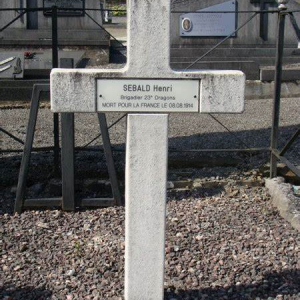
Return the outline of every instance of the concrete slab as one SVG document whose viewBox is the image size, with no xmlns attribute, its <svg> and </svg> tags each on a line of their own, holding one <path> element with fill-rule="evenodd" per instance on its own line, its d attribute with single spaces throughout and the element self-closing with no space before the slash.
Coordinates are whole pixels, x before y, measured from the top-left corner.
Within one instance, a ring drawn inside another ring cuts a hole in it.
<svg viewBox="0 0 300 300">
<path fill-rule="evenodd" d="M 262 82 L 258 80 L 247 80 L 246 82 L 245 97 L 246 100 L 261 99 L 270 99 L 274 97 L 274 81 L 270 82 Z M 295 81 L 291 82 L 283 82 L 281 88 L 281 97 L 284 98 L 292 98 L 299 97 L 300 95 L 300 82 L 298 81 Z"/>
<path fill-rule="evenodd" d="M 43 51 L 37 51 L 35 57 L 32 59 L 26 59 L 25 62 L 25 69 L 52 69 L 52 51 L 50 50 L 47 50 Z M 61 58 L 73 58 L 74 60 L 74 66 L 76 66 L 82 57 L 84 55 L 85 51 L 69 51 L 59 50 L 58 53 L 59 63 Z"/>
<path fill-rule="evenodd" d="M 31 48 L 27 48 L 27 50 L 19 50 L 13 51 L 5 49 L 6 50 L 0 50 L 0 61 L 10 57 L 17 57 L 10 63 L 5 65 L 12 65 L 10 69 L 0 73 L 0 78 L 18 78 L 29 77 L 42 78 L 49 77 L 52 67 L 52 53 L 51 49 L 45 49 L 39 50 Z M 61 58 L 74 58 L 74 66 L 76 67 L 80 62 L 85 53 L 85 50 L 58 50 L 59 63 Z M 21 61 L 22 71 L 20 74 L 13 76 L 14 67 L 16 63 L 18 57 Z M 32 59 L 24 59 L 24 52 L 29 52 L 36 53 Z M 4 65 L 0 67 L 0 68 L 6 66 Z"/>
<path fill-rule="evenodd" d="M 283 69 L 282 72 L 282 81 L 293 81 L 300 80 L 300 68 L 296 69 Z M 275 76 L 275 69 L 273 68 L 269 68 L 267 69 L 261 69 L 260 72 L 260 80 L 263 81 L 273 81 Z"/>
</svg>

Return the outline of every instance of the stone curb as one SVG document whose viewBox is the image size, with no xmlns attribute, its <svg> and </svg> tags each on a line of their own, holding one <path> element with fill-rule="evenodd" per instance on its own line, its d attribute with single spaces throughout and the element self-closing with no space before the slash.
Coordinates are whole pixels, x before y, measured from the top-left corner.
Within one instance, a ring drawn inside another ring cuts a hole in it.
<svg viewBox="0 0 300 300">
<path fill-rule="evenodd" d="M 274 82 L 264 82 L 257 80 L 247 80 L 246 82 L 245 97 L 246 100 L 265 99 L 269 99 L 273 98 L 274 92 Z M 289 82 L 284 82 L 282 83 L 281 92 L 281 97 L 284 98 L 295 98 L 300 96 L 300 84 L 299 86 L 300 81 L 291 81 Z"/>
<path fill-rule="evenodd" d="M 273 204 L 278 210 L 280 215 L 292 225 L 296 229 L 300 232 L 300 199 L 293 194 L 292 185 L 284 182 L 284 178 L 279 177 L 272 179 L 266 179 L 266 187 L 269 191 Z"/>
</svg>

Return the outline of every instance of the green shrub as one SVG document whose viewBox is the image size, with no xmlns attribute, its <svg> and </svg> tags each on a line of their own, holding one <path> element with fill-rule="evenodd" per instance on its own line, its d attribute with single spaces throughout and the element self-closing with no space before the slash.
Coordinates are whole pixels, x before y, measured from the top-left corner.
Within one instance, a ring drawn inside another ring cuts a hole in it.
<svg viewBox="0 0 300 300">
<path fill-rule="evenodd" d="M 112 11 L 112 16 L 126 16 L 126 6 L 125 4 L 121 4 L 119 5 L 114 5 L 110 7 L 111 10 L 115 10 L 116 11 Z"/>
</svg>

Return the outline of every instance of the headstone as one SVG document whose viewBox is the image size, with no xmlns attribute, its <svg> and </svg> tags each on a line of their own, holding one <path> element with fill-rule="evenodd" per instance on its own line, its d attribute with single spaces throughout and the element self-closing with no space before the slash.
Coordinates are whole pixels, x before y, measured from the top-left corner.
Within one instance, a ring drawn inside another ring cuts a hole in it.
<svg viewBox="0 0 300 300">
<path fill-rule="evenodd" d="M 235 37 L 231 37 L 224 42 L 211 52 L 210 50 L 221 41 L 225 37 L 217 36 L 191 36 L 195 31 L 193 26 L 189 32 L 182 34 L 182 20 L 180 16 L 185 13 L 191 13 L 205 9 L 213 5 L 218 5 L 229 1 L 223 0 L 172 0 L 171 29 L 171 67 L 175 69 L 183 69 L 187 67 L 198 58 L 202 57 L 194 67 L 198 69 L 233 69 L 242 70 L 246 75 L 248 80 L 260 80 L 260 68 L 264 66 L 274 66 L 276 54 L 277 32 L 277 24 L 278 14 L 269 12 L 278 9 L 278 0 L 236 0 L 236 29 L 246 23 L 248 23 L 237 32 Z M 285 33 L 285 39 L 284 62 L 287 64 L 297 64 L 299 59 L 293 54 L 298 45 L 298 40 L 292 25 L 287 19 Z M 289 10 L 300 10 L 300 1 L 289 1 Z M 270 13 L 257 13 L 253 18 L 254 12 L 258 12 L 262 8 Z M 296 13 L 295 18 L 300 25 L 300 14 Z M 202 15 L 207 15 L 207 19 L 210 14 L 199 14 Z M 209 54 L 201 57 L 209 51 Z M 246 22 L 253 17 L 249 23 Z M 208 27 L 207 31 L 212 31 Z"/>
<path fill-rule="evenodd" d="M 100 11 L 100 0 L 37 0 L 13 0 L 0 1 L 0 27 L 1 28 L 5 26 L 17 17 L 19 12 L 13 10 L 5 11 L 1 9 L 16 8 L 20 8 L 20 3 L 25 8 L 39 8 L 39 11 L 33 11 L 29 12 L 22 18 L 18 19 L 7 28 L 0 33 L 1 45 L 6 48 L 10 46 L 20 48 L 20 46 L 27 48 L 31 46 L 36 46 L 40 47 L 51 46 L 52 26 L 52 15 L 51 8 L 53 5 L 67 9 L 65 10 L 58 10 L 58 34 L 60 46 L 98 46 L 109 47 L 110 36 L 96 24 L 103 24 L 102 15 Z M 45 12 L 40 9 L 45 8 Z M 80 11 L 73 9 L 82 9 Z"/>
<path fill-rule="evenodd" d="M 99 112 L 104 110 L 104 103 L 111 103 L 108 111 L 121 111 L 154 112 L 158 114 L 129 114 L 127 127 L 126 164 L 126 210 L 125 233 L 126 237 L 125 256 L 125 300 L 150 299 L 158 300 L 163 299 L 165 236 L 166 188 L 167 180 L 167 146 L 168 116 L 160 113 L 167 112 L 163 104 L 175 104 L 169 111 L 190 112 L 192 104 L 195 112 L 241 113 L 244 108 L 245 75 L 239 71 L 207 71 L 203 70 L 175 71 L 170 68 L 170 0 L 151 1 L 129 0 L 128 5 L 128 60 L 126 68 L 106 70 L 89 69 L 82 70 L 54 69 L 51 74 L 51 109 L 55 112 Z M 134 109 L 134 103 L 152 104 L 148 107 Z M 129 102 L 132 107 L 126 107 Z M 164 97 L 170 97 L 167 101 Z"/>
<path fill-rule="evenodd" d="M 184 14 L 179 16 L 180 24 L 180 36 L 198 36 L 200 37 L 227 36 L 231 34 L 235 31 L 236 27 L 236 5 L 237 5 L 235 0 L 231 0 L 226 2 L 208 7 L 204 9 L 198 10 L 197 12 Z M 232 11 L 234 13 L 227 13 Z M 218 13 L 220 12 L 227 12 L 225 13 Z M 234 33 L 233 37 L 236 36 Z M 205 12 L 207 13 L 200 13 Z"/>
<path fill-rule="evenodd" d="M 67 16 L 65 17 L 74 16 L 82 16 L 84 15 L 84 11 L 80 11 L 72 10 L 73 9 L 79 9 L 83 10 L 85 7 L 85 0 L 44 0 L 43 3 L 45 9 L 49 8 L 50 10 L 52 6 L 56 6 L 60 8 L 68 9 L 72 9 L 70 10 L 64 10 L 58 11 L 58 16 Z M 51 16 L 51 10 L 48 11 L 44 11 L 44 15 L 49 16 Z"/>
<path fill-rule="evenodd" d="M 220 47 L 244 48 L 248 47 L 252 48 L 254 47 L 258 48 L 275 47 L 277 38 L 277 14 L 268 14 L 263 14 L 263 21 L 259 13 L 248 25 L 247 25 L 238 32 L 236 38 L 230 39 Z M 181 30 L 181 23 L 179 18 L 184 12 L 191 13 L 209 8 L 214 5 L 221 5 L 229 0 L 172 0 L 171 29 L 171 46 L 182 48 L 182 52 L 184 47 L 194 48 L 198 47 L 200 48 L 204 46 L 208 47 L 217 44 L 216 38 L 190 37 L 183 38 L 180 34 Z M 276 10 L 278 7 L 278 0 L 235 0 L 236 4 L 236 22 L 238 26 L 246 22 L 252 15 L 254 11 L 259 11 L 263 5 L 264 10 Z M 292 25 L 287 22 L 287 27 L 285 33 L 285 43 L 287 47 L 291 47 L 297 44 L 295 38 L 295 34 L 293 30 Z M 262 20 L 267 28 L 268 26 L 268 41 L 263 41 L 260 35 L 261 31 L 261 22 Z M 289 10 L 300 10 L 300 2 L 298 1 L 289 1 Z M 295 17 L 298 23 L 300 22 L 300 15 L 295 14 Z M 251 11 L 248 13 L 238 13 L 242 11 Z M 268 15 L 268 21 L 266 18 Z"/>
</svg>

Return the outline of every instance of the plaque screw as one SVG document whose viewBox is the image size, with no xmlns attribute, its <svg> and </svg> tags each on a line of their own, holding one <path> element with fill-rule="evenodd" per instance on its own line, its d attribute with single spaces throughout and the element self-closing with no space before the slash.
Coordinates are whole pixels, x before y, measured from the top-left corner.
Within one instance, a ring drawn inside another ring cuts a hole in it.
<svg viewBox="0 0 300 300">
<path fill-rule="evenodd" d="M 102 96 L 103 95 L 99 95 L 100 99 Z"/>
<path fill-rule="evenodd" d="M 196 94 L 194 97 L 195 98 L 197 98 Z"/>
</svg>

